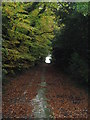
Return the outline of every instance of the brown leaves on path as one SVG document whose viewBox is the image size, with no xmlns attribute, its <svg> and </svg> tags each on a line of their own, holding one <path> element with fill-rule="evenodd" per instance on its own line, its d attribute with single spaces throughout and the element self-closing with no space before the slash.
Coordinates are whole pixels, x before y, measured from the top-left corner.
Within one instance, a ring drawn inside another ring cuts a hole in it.
<svg viewBox="0 0 90 120">
<path fill-rule="evenodd" d="M 47 100 L 49 106 L 48 106 L 51 110 L 55 119 L 63 118 L 72 118 L 72 119 L 76 118 L 80 119 L 81 118 L 87 118 L 88 116 L 88 96 L 87 92 L 83 89 L 76 86 L 75 85 L 73 82 L 73 80 L 70 80 L 66 75 L 59 72 L 59 71 L 57 72 L 52 65 L 44 65 L 39 67 L 38 67 L 27 72 L 19 76 L 13 80 L 8 84 L 4 86 L 3 87 L 3 88 L 5 92 L 3 95 L 3 105 L 2 103 L 3 118 L 24 118 L 28 119 L 28 118 L 32 117 L 32 113 L 33 107 L 31 103 L 32 99 L 34 99 L 37 94 L 37 93 L 40 88 L 41 79 L 42 73 L 42 68 L 45 67 L 46 69 L 45 73 L 44 73 L 46 85 L 45 87 L 47 92 L 46 94 Z"/>
<path fill-rule="evenodd" d="M 33 69 L 31 70 L 33 71 L 28 71 L 22 75 L 18 76 L 18 77 L 11 81 L 10 82 L 10 83 L 4 86 L 3 87 L 3 88 L 5 92 L 2 97 L 2 106 L 3 118 L 29 118 L 31 116 L 32 110 L 33 109 L 31 104 L 31 100 L 36 96 L 39 82 L 40 82 L 40 77 L 41 71 L 37 68 Z"/>
<path fill-rule="evenodd" d="M 78 119 L 83 118 L 87 118 L 88 116 L 88 95 L 85 90 L 75 86 L 74 82 L 73 84 L 73 79 L 72 81 L 65 75 L 61 73 L 56 71 L 52 66 L 48 66 L 47 72 L 46 75 L 46 81 L 48 85 L 47 87 L 48 91 L 47 93 L 47 97 L 49 100 L 49 104 L 53 112 L 54 118 L 80 118 Z"/>
</svg>

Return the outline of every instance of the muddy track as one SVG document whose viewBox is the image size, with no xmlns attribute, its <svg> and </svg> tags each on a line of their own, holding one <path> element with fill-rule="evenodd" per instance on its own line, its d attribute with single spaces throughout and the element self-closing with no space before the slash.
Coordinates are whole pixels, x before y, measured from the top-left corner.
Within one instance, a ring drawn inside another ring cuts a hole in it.
<svg viewBox="0 0 90 120">
<path fill-rule="evenodd" d="M 59 118 L 79 118 L 77 119 L 83 118 L 87 118 L 88 116 L 88 94 L 85 90 L 85 89 L 74 85 L 74 83 L 65 75 L 55 70 L 53 66 L 44 64 L 36 68 L 32 69 L 32 71 L 28 71 L 22 75 L 18 76 L 17 78 L 13 80 L 8 84 L 3 86 L 4 91 L 5 91 L 3 95 L 3 102 L 2 106 L 3 114 L 3 118 L 15 118 L 13 119 L 20 118 L 28 119 L 35 118 L 54 118 L 52 119 Z"/>
</svg>

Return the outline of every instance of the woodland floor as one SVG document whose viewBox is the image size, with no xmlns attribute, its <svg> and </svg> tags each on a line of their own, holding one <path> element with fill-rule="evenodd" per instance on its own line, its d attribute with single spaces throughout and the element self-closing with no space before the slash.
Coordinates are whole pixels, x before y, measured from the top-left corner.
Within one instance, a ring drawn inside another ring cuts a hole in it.
<svg viewBox="0 0 90 120">
<path fill-rule="evenodd" d="M 78 118 L 78 120 L 81 118 L 87 118 L 88 116 L 88 94 L 86 90 L 78 85 L 77 85 L 64 74 L 57 71 L 52 65 L 48 64 L 44 64 L 29 71 L 15 78 L 9 82 L 9 84 L 4 85 L 3 88 L 3 103 L 2 105 L 3 119 L 8 118 L 14 119 L 15 120 L 17 118 L 29 119 L 34 118 L 59 118 L 71 118 L 74 120 L 74 118 Z"/>
</svg>

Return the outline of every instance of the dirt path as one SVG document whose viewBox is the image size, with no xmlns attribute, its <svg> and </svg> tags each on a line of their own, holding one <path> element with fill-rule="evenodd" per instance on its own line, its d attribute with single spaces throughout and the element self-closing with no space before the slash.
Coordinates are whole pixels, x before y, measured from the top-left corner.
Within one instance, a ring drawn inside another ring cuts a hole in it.
<svg viewBox="0 0 90 120">
<path fill-rule="evenodd" d="M 59 72 L 52 68 L 54 67 L 50 66 L 48 66 L 48 69 L 46 75 L 46 81 L 48 85 L 47 90 L 48 90 L 47 97 L 48 99 L 49 97 L 49 104 L 53 112 L 54 119 L 55 118 L 78 118 L 78 120 L 81 118 L 87 118 L 88 116 L 88 93 L 86 89 L 85 91 L 85 88 L 79 86 L 81 85 L 76 85 L 78 84 L 72 81 L 74 80 L 70 80 L 66 75 Z"/>
<path fill-rule="evenodd" d="M 47 65 L 45 64 L 36 68 L 32 69 L 32 71 L 28 71 L 28 72 L 18 77 L 13 80 L 8 84 L 4 86 L 3 87 L 4 91 L 5 91 L 3 95 L 3 106 L 2 104 L 3 112 L 3 118 L 15 118 L 13 119 L 20 118 L 28 119 L 33 118 L 43 118 L 41 119 L 45 118 L 87 118 L 88 99 L 88 95 L 86 91 L 84 89 L 77 86 L 66 76 L 56 71 L 51 65 Z"/>
</svg>

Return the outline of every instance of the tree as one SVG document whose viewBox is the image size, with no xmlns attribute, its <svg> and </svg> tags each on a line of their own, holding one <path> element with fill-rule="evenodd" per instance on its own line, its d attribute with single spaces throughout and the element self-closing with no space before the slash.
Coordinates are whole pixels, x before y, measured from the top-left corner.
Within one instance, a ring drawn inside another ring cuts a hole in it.
<svg viewBox="0 0 90 120">
<path fill-rule="evenodd" d="M 13 72 L 18 70 L 22 70 L 30 67 L 34 65 L 45 58 L 48 54 L 48 53 L 51 49 L 51 41 L 54 35 L 53 32 L 54 26 L 54 22 L 55 16 L 50 7 L 48 7 L 48 3 L 19 3 L 4 3 L 3 1 L 2 5 L 3 9 L 2 8 L 3 27 L 3 45 L 2 49 L 3 55 L 3 67 L 4 71 L 6 71 L 11 74 L 11 70 Z"/>
<path fill-rule="evenodd" d="M 79 79 L 82 78 L 87 81 L 88 75 L 88 64 L 87 60 L 88 44 L 88 15 L 86 14 L 87 12 L 84 13 L 84 10 L 82 13 L 82 9 L 79 10 L 78 8 L 80 8 L 78 3 L 74 4 L 70 3 L 67 4 L 65 3 L 61 4 L 61 8 L 57 11 L 57 17 L 59 29 L 60 30 L 56 31 L 56 35 L 53 42 L 53 52 L 54 62 L 59 66 L 63 68 L 64 70 L 69 71 L 70 71 L 70 75 L 71 73 L 74 77 L 74 79 L 76 75 Z M 84 3 L 80 3 L 81 8 L 84 6 Z M 63 9 L 62 7 L 63 4 Z"/>
</svg>

